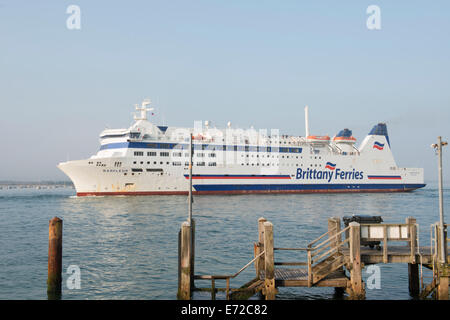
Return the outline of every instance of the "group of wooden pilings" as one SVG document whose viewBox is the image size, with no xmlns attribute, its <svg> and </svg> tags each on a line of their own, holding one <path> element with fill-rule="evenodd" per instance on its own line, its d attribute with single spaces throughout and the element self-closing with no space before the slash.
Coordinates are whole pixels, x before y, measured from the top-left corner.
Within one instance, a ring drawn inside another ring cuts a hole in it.
<svg viewBox="0 0 450 320">
<path fill-rule="evenodd" d="M 328 232 L 308 244 L 307 248 L 274 248 L 274 227 L 272 223 L 263 218 L 258 219 L 258 240 L 254 247 L 254 257 L 244 269 L 251 263 L 255 264 L 256 278 L 250 282 L 255 284 L 253 292 L 261 292 L 267 300 L 275 299 L 277 292 L 277 286 L 296 286 L 311 287 L 320 286 L 335 287 L 337 292 L 347 292 L 350 299 L 364 299 L 366 293 L 362 273 L 365 266 L 370 264 L 385 263 L 408 263 L 409 290 L 412 297 L 427 297 L 431 292 L 435 292 L 435 297 L 440 300 L 447 300 L 449 291 L 449 273 L 448 258 L 444 264 L 435 263 L 440 253 L 439 234 L 436 234 L 435 252 L 424 254 L 430 247 L 419 247 L 416 218 L 408 217 L 405 223 L 387 224 L 360 224 L 352 221 L 348 226 L 341 230 L 340 218 L 328 218 Z M 229 279 L 236 276 L 194 276 L 195 221 L 183 223 L 179 234 L 179 250 L 178 299 L 189 300 L 194 289 L 198 290 L 194 285 L 194 279 L 212 279 L 211 293 L 214 300 L 216 290 L 213 279 L 227 279 L 227 300 L 229 289 Z M 274 251 L 279 250 L 299 250 L 306 251 L 308 258 L 308 262 L 275 262 Z M 308 280 L 304 277 L 296 278 L 279 278 L 281 270 L 275 268 L 276 265 L 293 265 L 306 266 Z M 329 252 L 334 255 L 337 251 L 337 256 L 331 257 L 327 274 L 331 274 L 334 270 L 339 271 L 337 275 L 330 277 L 318 274 L 317 267 L 313 261 L 318 260 L 319 264 L 327 260 L 319 257 L 326 257 Z M 426 289 L 420 285 L 421 281 L 419 269 L 423 266 L 433 270 L 433 281 Z M 366 248 L 364 242 L 378 242 L 383 243 L 379 250 Z M 388 242 L 407 242 L 407 246 L 388 246 Z M 372 229 L 382 230 L 382 234 L 372 235 Z M 236 292 L 246 287 L 245 285 L 239 289 L 231 289 Z M 395 235 L 394 230 L 398 230 L 399 235 Z M 448 240 L 446 234 L 444 238 Z M 328 251 L 324 250 L 328 246 Z"/>
<path fill-rule="evenodd" d="M 264 218 L 258 220 L 258 242 L 255 246 L 255 256 L 265 252 L 255 262 L 256 273 L 257 277 L 264 273 L 264 286 L 262 293 L 266 300 L 274 300 L 277 292 L 275 281 L 275 268 L 273 228 L 273 224 Z M 346 289 L 352 299 L 362 299 L 365 295 L 365 291 L 362 276 L 362 267 L 360 249 L 360 224 L 351 222 L 349 230 L 350 263 L 347 265 L 350 272 L 350 282 Z M 328 222 L 328 227 L 330 231 L 329 237 L 331 238 L 340 231 L 340 219 L 331 218 Z M 308 275 L 312 275 L 312 264 L 307 262 Z M 311 251 L 307 250 L 308 261 L 311 261 Z M 337 246 L 339 241 L 337 238 L 334 238 L 335 245 Z M 337 292 L 342 288 L 336 287 Z M 312 279 L 307 279 L 310 284 Z"/>
</svg>

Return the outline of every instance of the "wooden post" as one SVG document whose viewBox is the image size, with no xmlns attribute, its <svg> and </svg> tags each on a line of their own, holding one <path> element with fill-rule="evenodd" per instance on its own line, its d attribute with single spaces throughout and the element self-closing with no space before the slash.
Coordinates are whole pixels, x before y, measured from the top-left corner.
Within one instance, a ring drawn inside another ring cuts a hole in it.
<svg viewBox="0 0 450 320">
<path fill-rule="evenodd" d="M 417 263 L 411 264 L 413 263 L 408 263 L 408 268 L 409 288 L 409 292 L 412 297 L 417 297 L 420 293 L 420 285 L 419 270 L 419 266 Z"/>
<path fill-rule="evenodd" d="M 442 252 L 443 248 L 445 250 L 446 244 L 444 245 L 441 244 L 442 239 L 446 240 L 445 234 L 441 237 L 442 228 L 436 228 L 437 234 L 436 232 L 437 254 L 438 259 L 437 266 L 438 284 L 436 294 L 437 292 L 437 300 L 449 300 L 449 268 L 447 264 L 445 263 L 441 263 L 440 260 L 443 256 Z M 446 262 L 447 259 L 444 259 L 444 262 Z"/>
<path fill-rule="evenodd" d="M 264 224 L 267 220 L 262 217 L 258 219 L 258 243 L 256 244 L 255 251 L 255 256 L 259 255 L 260 253 L 264 251 Z M 255 265 L 256 277 L 260 278 L 261 272 L 264 268 L 265 263 L 264 262 L 264 256 L 263 254 L 260 258 L 255 261 Z"/>
<path fill-rule="evenodd" d="M 340 218 L 338 217 L 333 217 L 328 219 L 328 224 L 329 238 L 333 237 L 334 236 L 341 231 L 340 220 Z M 341 236 L 338 237 L 337 237 L 331 242 L 333 243 L 332 247 L 337 247 L 338 249 L 338 246 L 342 240 Z"/>
<path fill-rule="evenodd" d="M 409 294 L 413 297 L 417 297 L 420 293 L 420 283 L 419 270 L 419 266 L 416 259 L 417 243 L 418 243 L 417 238 L 417 232 L 416 219 L 412 217 L 408 217 L 406 220 L 406 224 L 408 224 L 408 235 L 410 250 L 410 261 L 408 264 Z"/>
<path fill-rule="evenodd" d="M 190 300 L 191 296 L 192 281 L 191 262 L 191 243 L 192 245 L 191 236 L 191 225 L 187 222 L 183 222 L 182 226 L 181 226 L 179 259 L 180 263 L 179 268 L 179 277 L 178 292 L 177 297 L 181 300 Z"/>
<path fill-rule="evenodd" d="M 350 259 L 351 269 L 350 273 L 351 289 L 351 299 L 360 299 L 364 298 L 364 287 L 362 279 L 361 263 L 360 244 L 360 224 L 356 222 L 352 222 L 349 224 L 350 228 L 349 232 L 350 242 Z"/>
<path fill-rule="evenodd" d="M 388 229 L 387 225 L 384 225 L 383 228 L 383 263 L 388 263 Z"/>
<path fill-rule="evenodd" d="M 265 261 L 265 282 L 264 293 L 267 300 L 274 300 L 276 292 L 275 283 L 275 277 L 274 254 L 273 228 L 273 224 L 269 222 L 264 222 L 264 239 Z"/>
<path fill-rule="evenodd" d="M 195 219 L 191 219 L 191 243 L 190 262 L 190 270 L 191 278 L 190 282 L 191 286 L 191 292 L 193 291 L 195 287 L 194 277 L 195 255 L 195 229 L 196 225 L 195 224 Z"/>
<path fill-rule="evenodd" d="M 329 238 L 333 237 L 334 236 L 341 231 L 341 227 L 340 218 L 338 217 L 332 217 L 328 219 L 328 224 Z M 335 247 L 336 249 L 336 253 L 339 253 L 340 249 L 340 246 L 339 246 L 342 241 L 342 235 L 341 235 L 337 237 L 336 236 L 332 242 L 331 247 Z M 342 288 L 335 287 L 335 292 L 337 296 L 342 295 Z M 311 280 L 309 276 L 308 279 L 308 286 L 309 288 L 312 284 L 312 278 Z M 308 263 L 308 276 L 309 274 L 309 270 L 310 266 L 309 265 L 309 260 Z M 340 270 L 343 271 L 343 266 L 336 270 Z"/>
<path fill-rule="evenodd" d="M 412 217 L 408 217 L 407 219 L 406 217 L 406 222 L 408 225 L 408 234 L 410 249 L 410 263 L 415 264 L 416 262 L 417 241 L 417 234 L 416 219 Z"/>
<path fill-rule="evenodd" d="M 448 275 L 446 276 L 440 275 L 439 278 L 439 283 L 437 289 L 437 298 L 440 300 L 448 300 L 449 298 L 449 279 Z"/>
<path fill-rule="evenodd" d="M 63 222 L 59 217 L 55 217 L 49 221 L 49 236 L 48 259 L 48 270 L 47 289 L 48 299 L 52 300 L 61 298 L 62 267 L 62 232 Z"/>
</svg>

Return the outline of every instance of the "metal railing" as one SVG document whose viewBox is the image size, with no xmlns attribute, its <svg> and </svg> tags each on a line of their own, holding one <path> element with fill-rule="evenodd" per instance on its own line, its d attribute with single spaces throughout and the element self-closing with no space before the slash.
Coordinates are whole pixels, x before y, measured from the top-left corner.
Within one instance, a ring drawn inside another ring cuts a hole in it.
<svg viewBox="0 0 450 320">
<path fill-rule="evenodd" d="M 211 294 L 212 300 L 215 300 L 215 295 L 216 291 L 225 291 L 226 293 L 226 299 L 229 300 L 230 296 L 230 291 L 233 289 L 230 289 L 230 279 L 236 278 L 238 275 L 246 269 L 259 258 L 265 254 L 265 251 L 262 251 L 236 273 L 231 275 L 194 275 L 194 279 L 197 280 L 211 280 Z M 226 287 L 225 289 L 221 288 L 215 288 L 215 281 L 218 280 L 226 280 Z"/>
</svg>

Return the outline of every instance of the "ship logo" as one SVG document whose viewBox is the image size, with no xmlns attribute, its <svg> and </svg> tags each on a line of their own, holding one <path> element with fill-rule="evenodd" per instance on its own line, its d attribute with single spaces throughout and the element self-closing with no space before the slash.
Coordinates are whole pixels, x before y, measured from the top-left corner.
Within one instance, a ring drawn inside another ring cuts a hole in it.
<svg viewBox="0 0 450 320">
<path fill-rule="evenodd" d="M 384 144 L 381 143 L 376 141 L 373 146 L 374 149 L 383 150 L 384 148 Z"/>
<path fill-rule="evenodd" d="M 330 163 L 332 162 L 327 162 L 325 167 L 326 169 L 335 170 L 336 168 L 336 164 Z"/>
</svg>

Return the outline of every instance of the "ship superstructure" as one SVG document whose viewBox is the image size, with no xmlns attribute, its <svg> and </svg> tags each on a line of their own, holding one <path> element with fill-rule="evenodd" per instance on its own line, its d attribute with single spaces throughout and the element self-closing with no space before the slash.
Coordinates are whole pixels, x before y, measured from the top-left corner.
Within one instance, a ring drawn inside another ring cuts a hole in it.
<svg viewBox="0 0 450 320">
<path fill-rule="evenodd" d="M 148 113 L 154 110 L 148 107 L 151 101 L 146 100 L 140 106 L 136 106 L 135 122 L 127 129 L 106 129 L 100 135 L 100 150 L 89 159 L 63 162 L 57 166 L 73 181 L 78 196 L 187 194 L 189 185 L 188 176 L 190 138 L 193 137 L 193 194 L 291 193 L 338 192 L 388 192 L 411 191 L 425 186 L 423 168 L 401 168 L 397 166 L 392 153 L 386 123 L 377 123 L 358 147 L 350 129 L 342 130 L 332 138 L 328 136 L 317 136 L 309 134 L 308 107 L 305 108 L 306 137 L 279 134 L 278 130 L 235 129 L 229 122 L 226 128 L 219 129 L 211 125 L 210 121 L 196 123 L 192 129 L 157 125 L 148 120 Z"/>
</svg>

